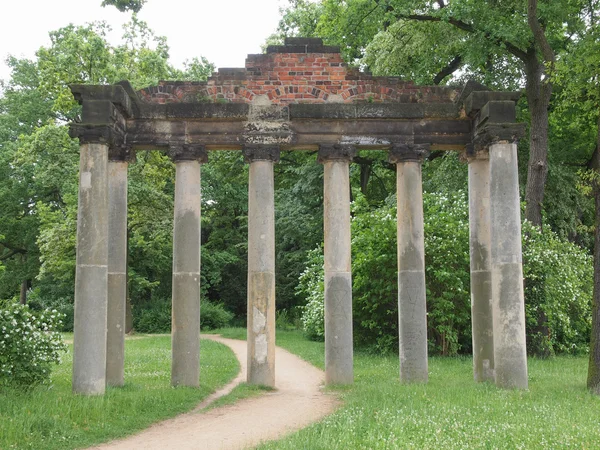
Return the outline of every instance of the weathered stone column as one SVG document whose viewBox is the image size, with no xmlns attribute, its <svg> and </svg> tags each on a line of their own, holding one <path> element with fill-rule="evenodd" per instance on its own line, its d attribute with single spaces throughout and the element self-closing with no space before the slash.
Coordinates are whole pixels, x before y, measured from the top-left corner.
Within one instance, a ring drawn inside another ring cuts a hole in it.
<svg viewBox="0 0 600 450">
<path fill-rule="evenodd" d="M 351 247 L 349 165 L 356 152 L 354 146 L 330 145 L 320 145 L 318 159 L 324 166 L 324 260 L 325 282 L 325 384 L 351 384 L 353 380 L 353 353 L 352 308 Z"/>
<path fill-rule="evenodd" d="M 200 256 L 201 232 L 200 223 L 201 205 L 200 164 L 207 162 L 207 154 L 203 146 L 173 145 L 170 150 L 176 169 L 174 216 L 172 298 L 172 359 L 171 382 L 172 386 L 199 386 L 200 314 Z"/>
<path fill-rule="evenodd" d="M 491 267 L 490 214 L 490 173 L 489 154 L 488 149 L 467 155 L 468 165 L 469 201 L 470 259 L 472 326 L 473 360 L 474 380 L 480 382 L 494 380 L 494 358 Z"/>
<path fill-rule="evenodd" d="M 526 389 L 528 385 L 526 349 L 521 237 L 520 203 L 517 161 L 517 143 L 506 141 L 496 141 L 489 146 L 490 164 L 490 205 L 491 227 L 491 254 L 494 344 L 494 360 L 496 384 L 501 387 Z"/>
<path fill-rule="evenodd" d="M 130 149 L 123 146 L 109 149 L 108 174 L 109 224 L 108 257 L 108 294 L 106 384 L 114 386 L 124 386 L 125 315 L 127 292 L 127 171 L 131 153 Z"/>
<path fill-rule="evenodd" d="M 81 394 L 96 395 L 105 393 L 106 377 L 107 280 L 108 245 L 108 144 L 101 141 L 91 142 L 80 135 L 80 154 L 76 265 L 75 286 L 74 335 L 73 364 L 73 392 Z"/>
<path fill-rule="evenodd" d="M 275 387 L 275 311 L 276 307 L 275 288 L 275 237 L 274 214 L 274 176 L 273 169 L 274 163 L 279 161 L 279 148 L 275 146 L 246 146 L 243 151 L 246 162 L 250 164 L 249 171 L 248 204 L 248 271 L 247 324 L 248 368 L 247 383 Z"/>
<path fill-rule="evenodd" d="M 399 332 L 400 380 L 405 383 L 420 382 L 428 382 L 427 322 L 424 253 L 424 228 L 422 182 L 421 166 L 423 158 L 427 156 L 429 145 L 401 144 L 394 144 L 390 150 L 390 162 L 396 163 L 397 169 L 398 282 Z"/>
</svg>

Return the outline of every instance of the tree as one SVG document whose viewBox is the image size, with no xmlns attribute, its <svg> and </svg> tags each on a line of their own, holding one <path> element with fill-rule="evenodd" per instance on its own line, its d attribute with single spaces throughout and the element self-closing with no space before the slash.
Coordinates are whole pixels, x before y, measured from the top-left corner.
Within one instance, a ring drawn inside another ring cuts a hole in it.
<svg viewBox="0 0 600 450">
<path fill-rule="evenodd" d="M 139 12 L 147 0 L 103 0 L 102 5 L 103 7 L 110 6 L 115 6 L 119 11 L 124 12 L 131 11 L 135 13 Z"/>
<path fill-rule="evenodd" d="M 567 129 L 574 128 L 578 131 L 579 140 L 589 156 L 586 171 L 581 173 L 584 182 L 583 187 L 594 198 L 595 208 L 594 251 L 594 285 L 592 307 L 592 327 L 590 341 L 590 352 L 587 385 L 590 390 L 600 396 L 600 74 L 600 32 L 597 27 L 598 15 L 591 15 L 586 32 L 573 42 L 567 55 L 557 63 L 556 83 L 561 89 L 559 96 L 560 102 L 557 109 Z"/>
<path fill-rule="evenodd" d="M 54 306 L 72 302 L 74 275 L 77 195 L 78 142 L 68 137 L 66 122 L 74 119 L 80 111 L 67 86 L 72 83 L 106 84 L 128 79 L 138 88 L 157 83 L 159 79 L 200 79 L 210 73 L 214 67 L 204 58 L 194 58 L 183 71 L 168 64 L 168 47 L 163 37 L 155 36 L 145 23 L 133 15 L 130 23 L 126 25 L 123 44 L 112 47 L 106 40 L 107 24 L 98 23 L 81 26 L 70 25 L 50 33 L 52 45 L 38 49 L 36 60 L 9 58 L 12 75 L 10 80 L 2 85 L 4 91 L 0 97 L 0 228 L 3 237 L 0 241 L 0 263 L 6 268 L 0 275 L 0 298 L 10 298 L 20 294 L 23 303 L 28 292 L 39 306 Z M 170 290 L 170 237 L 172 233 L 172 217 L 173 165 L 165 155 L 144 152 L 130 170 L 130 255 L 142 254 L 131 267 L 130 276 L 132 292 L 137 299 L 146 299 L 153 291 Z"/>
<path fill-rule="evenodd" d="M 523 79 L 531 121 L 529 159 L 526 192 L 526 219 L 539 226 L 542 222 L 542 209 L 548 166 L 548 109 L 552 91 L 551 75 L 557 52 L 562 51 L 575 32 L 585 26 L 585 20 L 598 11 L 595 2 L 581 1 L 541 2 L 534 0 L 522 1 L 516 0 L 484 2 L 461 1 L 377 0 L 323 0 L 318 8 L 298 0 L 292 3 L 280 25 L 281 34 L 290 34 L 303 31 L 324 37 L 333 43 L 341 46 L 347 60 L 370 65 L 376 74 L 405 76 L 421 83 L 441 83 L 461 69 L 465 76 L 473 76 L 495 86 L 504 81 L 503 89 L 513 88 Z M 312 30 L 306 25 L 314 23 L 315 10 L 320 14 Z"/>
</svg>

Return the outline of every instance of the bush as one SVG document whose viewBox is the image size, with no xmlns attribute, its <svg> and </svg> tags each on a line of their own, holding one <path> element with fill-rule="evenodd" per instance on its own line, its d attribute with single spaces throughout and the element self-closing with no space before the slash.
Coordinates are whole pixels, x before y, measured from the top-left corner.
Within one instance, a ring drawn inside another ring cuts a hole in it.
<svg viewBox="0 0 600 450">
<path fill-rule="evenodd" d="M 222 328 L 228 326 L 233 318 L 233 313 L 232 313 L 224 308 L 223 304 L 216 304 L 203 299 L 201 306 L 201 312 L 200 316 L 201 320 L 201 330 L 208 330 Z"/>
<path fill-rule="evenodd" d="M 297 294 L 307 298 L 307 303 L 302 309 L 301 321 L 304 332 L 309 339 L 324 341 L 324 274 L 323 269 L 324 265 L 323 252 L 322 247 L 321 246 L 308 252 L 306 268 L 299 277 L 298 285 L 296 289 Z"/>
<path fill-rule="evenodd" d="M 591 328 L 591 306 L 593 291 L 593 260 L 591 255 L 577 245 L 562 239 L 547 227 L 542 230 L 524 221 L 523 228 L 523 248 L 526 307 L 527 338 L 528 352 L 548 354 L 561 353 L 587 353 Z M 546 321 L 547 336 L 540 334 L 538 320 L 541 312 Z"/>
<path fill-rule="evenodd" d="M 429 349 L 431 354 L 452 355 L 471 352 L 471 322 L 468 211 L 467 195 L 463 190 L 452 193 L 424 193 L 425 258 Z M 580 352 L 586 350 L 590 327 L 590 304 L 592 292 L 593 265 L 590 255 L 576 245 L 561 239 L 550 230 L 539 231 L 524 223 L 524 275 L 530 286 L 543 286 L 543 292 L 526 291 L 526 314 L 528 341 L 534 340 L 538 311 L 543 310 L 547 318 L 550 332 L 546 338 L 552 349 L 558 352 Z M 395 198 L 393 196 L 382 206 L 373 210 L 361 196 L 353 204 L 352 238 L 353 302 L 354 339 L 357 345 L 379 351 L 396 351 L 398 343 L 396 216 Z M 309 299 L 301 316 L 305 332 L 311 338 L 323 339 L 323 251 L 319 248 L 309 253 L 306 269 L 299 278 L 298 291 Z M 542 278 L 544 283 L 531 283 Z"/>
<path fill-rule="evenodd" d="M 171 330 L 171 301 L 166 299 L 162 300 L 156 300 L 151 302 L 138 310 L 136 307 L 133 311 L 133 326 L 136 332 L 145 333 L 169 333 Z"/>
<path fill-rule="evenodd" d="M 60 327 L 59 331 L 66 332 L 72 332 L 74 324 L 74 306 L 72 297 L 46 297 L 38 287 L 28 292 L 27 299 L 27 303 L 32 311 L 41 311 L 47 309 L 54 310 L 63 315 L 61 327 Z"/>
<path fill-rule="evenodd" d="M 26 305 L 8 302 L 0 306 L 0 385 L 20 387 L 29 387 L 49 381 L 52 364 L 58 364 L 60 360 L 60 353 L 66 350 L 66 345 L 62 342 L 62 337 L 57 330 L 61 327 L 62 315 L 55 310 L 46 310 L 33 314 Z"/>
<path fill-rule="evenodd" d="M 137 332 L 146 333 L 167 333 L 171 331 L 171 300 L 153 301 L 145 308 L 140 310 L 138 314 L 134 313 L 134 328 Z M 230 323 L 233 317 L 232 313 L 226 310 L 222 304 L 217 304 L 204 300 L 201 303 L 201 308 L 200 317 L 202 330 L 207 330 L 225 327 Z"/>
</svg>

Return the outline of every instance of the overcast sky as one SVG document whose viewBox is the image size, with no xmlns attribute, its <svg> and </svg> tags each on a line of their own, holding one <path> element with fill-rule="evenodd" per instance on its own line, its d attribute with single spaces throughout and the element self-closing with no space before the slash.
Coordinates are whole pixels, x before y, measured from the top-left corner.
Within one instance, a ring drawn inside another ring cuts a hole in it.
<svg viewBox="0 0 600 450">
<path fill-rule="evenodd" d="M 260 47 L 268 36 L 276 30 L 280 16 L 278 7 L 287 5 L 287 0 L 148 0 L 139 15 L 157 35 L 166 36 L 170 49 L 171 63 L 178 67 L 182 66 L 183 61 L 198 56 L 204 56 L 218 67 L 244 67 L 245 55 L 262 52 Z M 112 43 L 118 43 L 122 32 L 121 26 L 129 20 L 130 14 L 120 12 L 114 7 L 100 7 L 101 0 L 10 0 L 2 4 L 2 24 L 0 28 L 0 79 L 7 79 L 10 73 L 4 62 L 8 54 L 20 57 L 33 58 L 38 47 L 50 45 L 48 32 L 72 23 L 79 25 L 98 20 L 105 20 L 113 27 L 113 34 L 110 38 Z"/>
</svg>

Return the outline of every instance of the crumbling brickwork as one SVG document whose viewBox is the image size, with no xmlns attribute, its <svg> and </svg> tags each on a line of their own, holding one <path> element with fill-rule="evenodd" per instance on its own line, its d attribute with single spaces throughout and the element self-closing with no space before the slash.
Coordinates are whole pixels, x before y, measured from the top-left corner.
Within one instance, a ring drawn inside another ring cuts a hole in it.
<svg viewBox="0 0 600 450">
<path fill-rule="evenodd" d="M 248 55 L 244 68 L 222 68 L 205 82 L 185 82 L 163 81 L 156 86 L 143 89 L 139 92 L 142 99 L 150 103 L 259 103 L 263 104 L 316 103 L 390 102 L 407 103 L 452 102 L 459 93 L 453 88 L 436 86 L 416 86 L 410 81 L 404 81 L 396 77 L 376 77 L 347 66 L 342 59 L 338 47 L 324 46 L 321 39 L 290 38 L 283 46 L 270 46 L 265 54 Z"/>
</svg>

